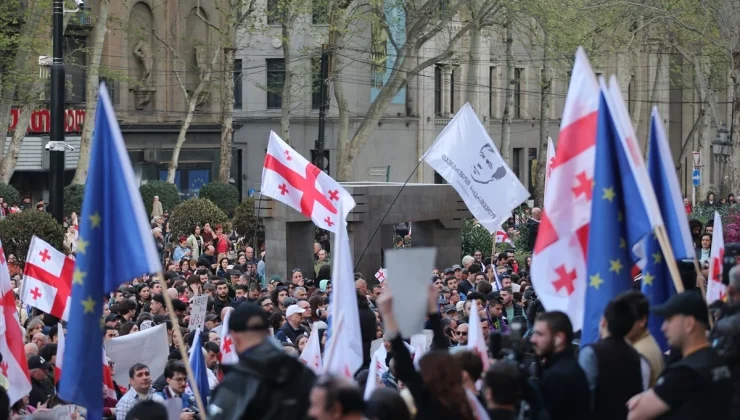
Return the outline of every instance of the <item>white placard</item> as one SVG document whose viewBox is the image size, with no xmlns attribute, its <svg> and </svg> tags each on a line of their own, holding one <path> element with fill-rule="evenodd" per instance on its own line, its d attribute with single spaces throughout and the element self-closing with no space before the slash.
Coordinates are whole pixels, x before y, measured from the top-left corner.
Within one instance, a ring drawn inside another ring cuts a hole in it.
<svg viewBox="0 0 740 420">
<path fill-rule="evenodd" d="M 393 311 L 398 322 L 401 335 L 405 338 L 409 338 L 415 334 L 422 333 L 428 310 L 428 297 L 427 288 L 430 283 L 430 274 L 434 265 L 437 249 L 421 247 L 391 250 L 385 252 L 386 269 L 388 276 L 386 281 L 394 297 L 393 302 Z"/>
<path fill-rule="evenodd" d="M 106 354 L 115 364 L 115 371 L 114 380 L 119 384 L 129 384 L 129 370 L 135 363 L 142 363 L 148 366 L 153 380 L 163 374 L 169 353 L 169 348 L 166 325 L 160 324 L 152 328 L 112 339 L 106 342 Z"/>
<path fill-rule="evenodd" d="M 204 326 L 206 313 L 207 311 L 208 295 L 204 294 L 202 295 L 198 295 L 191 298 L 190 302 L 192 305 L 190 313 L 189 323 L 188 327 L 190 331 L 193 331 Z"/>
</svg>

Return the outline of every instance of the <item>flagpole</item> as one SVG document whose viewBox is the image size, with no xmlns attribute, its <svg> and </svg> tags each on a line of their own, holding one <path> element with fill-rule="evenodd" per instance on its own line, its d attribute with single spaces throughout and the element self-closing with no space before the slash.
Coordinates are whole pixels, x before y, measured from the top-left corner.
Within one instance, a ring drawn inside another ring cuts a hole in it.
<svg viewBox="0 0 740 420">
<path fill-rule="evenodd" d="M 163 295 L 173 329 L 173 334 L 176 334 L 178 342 L 178 348 L 183 359 L 188 355 L 187 351 L 177 317 L 176 317 L 172 301 L 167 293 L 168 287 L 164 279 L 163 272 L 157 273 L 158 279 L 163 291 L 162 295 Z M 194 373 L 189 362 L 184 363 L 189 380 L 191 389 L 193 392 L 200 415 L 201 420 L 207 418 L 205 409 Z M 194 343 L 194 345 L 199 345 L 198 343 Z"/>
<path fill-rule="evenodd" d="M 664 225 L 660 225 L 655 228 L 655 234 L 660 246 L 662 252 L 664 256 L 676 290 L 678 294 L 684 292 L 684 288 L 672 248 L 669 241 Z"/>
<path fill-rule="evenodd" d="M 417 164 L 394 198 L 390 205 L 383 215 L 380 221 L 376 227 L 362 252 L 355 264 L 353 271 L 355 271 L 359 265 L 363 257 L 383 223 L 390 210 L 393 206 L 404 189 L 409 182 L 411 178 L 416 172 L 420 165 L 423 160 L 423 156 L 422 158 L 418 160 Z"/>
</svg>

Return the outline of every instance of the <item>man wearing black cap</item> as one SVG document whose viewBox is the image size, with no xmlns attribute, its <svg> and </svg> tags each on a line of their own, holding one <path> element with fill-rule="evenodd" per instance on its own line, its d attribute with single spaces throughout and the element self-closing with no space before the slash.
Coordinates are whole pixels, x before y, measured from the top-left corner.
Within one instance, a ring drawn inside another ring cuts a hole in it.
<svg viewBox="0 0 740 420">
<path fill-rule="evenodd" d="M 710 335 L 710 341 L 713 347 L 724 359 L 733 373 L 732 418 L 740 418 L 740 344 L 740 300 L 740 266 L 734 266 L 729 273 L 729 281 L 727 295 L 727 303 L 722 308 L 720 312 L 720 317 L 717 321 L 714 329 Z"/>
<path fill-rule="evenodd" d="M 650 419 L 658 417 L 676 419 L 690 419 L 705 418 L 715 420 L 730 419 L 732 390 L 731 373 L 728 367 L 711 346 L 706 335 L 709 324 L 707 307 L 702 296 L 696 291 L 688 291 L 673 296 L 663 304 L 652 308 L 653 313 L 664 318 L 662 329 L 672 349 L 679 351 L 684 357 L 666 368 L 656 382 L 654 387 L 631 398 L 628 403 L 629 415 L 628 419 Z"/>
<path fill-rule="evenodd" d="M 28 360 L 28 366 L 31 379 L 32 388 L 29 394 L 29 404 L 35 408 L 39 404 L 46 404 L 55 394 L 55 390 L 54 385 L 48 376 L 50 366 L 45 359 L 37 355 L 33 355 Z"/>
<path fill-rule="evenodd" d="M 239 357 L 239 363 L 233 366 L 222 382 L 216 389 L 207 410 L 209 419 L 215 420 L 245 418 L 253 419 L 305 419 L 309 406 L 309 395 L 315 381 L 315 375 L 297 359 L 287 354 L 270 340 L 269 325 L 267 314 L 258 305 L 247 302 L 238 306 L 231 314 L 228 326 L 235 349 Z"/>
</svg>

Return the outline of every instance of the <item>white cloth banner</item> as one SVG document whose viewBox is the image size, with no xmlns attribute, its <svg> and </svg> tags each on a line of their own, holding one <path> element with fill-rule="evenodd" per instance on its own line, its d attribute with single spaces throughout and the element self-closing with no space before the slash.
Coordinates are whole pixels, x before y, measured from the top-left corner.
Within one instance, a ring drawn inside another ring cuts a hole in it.
<svg viewBox="0 0 740 420">
<path fill-rule="evenodd" d="M 169 353 L 166 325 L 162 324 L 148 329 L 109 340 L 106 345 L 106 354 L 116 365 L 114 380 L 119 384 L 129 384 L 129 370 L 135 363 L 142 363 L 148 366 L 153 381 L 164 373 L 164 369 Z"/>
<path fill-rule="evenodd" d="M 459 194 L 474 217 L 492 234 L 511 216 L 512 211 L 529 197 L 529 193 L 503 160 L 491 138 L 470 104 L 466 103 L 450 122 L 442 131 L 425 155 L 424 160 L 444 178 Z"/>
</svg>

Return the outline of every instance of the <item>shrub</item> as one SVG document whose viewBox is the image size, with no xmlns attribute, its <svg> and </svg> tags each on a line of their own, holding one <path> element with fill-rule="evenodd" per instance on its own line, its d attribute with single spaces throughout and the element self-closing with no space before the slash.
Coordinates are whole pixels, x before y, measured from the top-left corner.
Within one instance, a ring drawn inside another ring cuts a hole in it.
<svg viewBox="0 0 740 420">
<path fill-rule="evenodd" d="M 64 192 L 64 214 L 69 217 L 74 211 L 80 216 L 84 197 L 84 185 L 78 184 L 72 184 L 65 187 Z"/>
<path fill-rule="evenodd" d="M 480 250 L 486 257 L 491 255 L 492 247 L 492 236 L 486 228 L 478 224 L 474 224 L 474 219 L 469 219 L 464 222 L 462 230 L 462 256 L 474 254 L 475 250 Z M 497 251 L 499 251 L 498 246 L 497 247 Z"/>
<path fill-rule="evenodd" d="M 4 201 L 9 203 L 9 205 L 16 203 L 20 204 L 21 200 L 21 196 L 17 189 L 10 185 L 2 183 L 0 183 L 0 197 L 3 197 Z"/>
<path fill-rule="evenodd" d="M 31 239 L 34 234 L 44 240 L 57 249 L 63 252 L 64 229 L 49 213 L 38 211 L 25 211 L 7 216 L 3 221 L 0 221 L 0 236 L 3 241 L 3 247 L 6 255 L 13 253 L 20 261 L 25 261 Z"/>
<path fill-rule="evenodd" d="M 253 197 L 248 197 L 236 207 L 233 219 L 233 226 L 237 233 L 251 241 L 258 229 L 263 231 L 262 220 L 257 218 L 255 210 L 255 201 Z"/>
<path fill-rule="evenodd" d="M 238 190 L 235 186 L 229 184 L 218 182 L 211 182 L 201 187 L 199 191 L 199 198 L 203 198 L 208 199 L 218 206 L 222 211 L 228 215 L 233 214 L 239 202 L 240 194 Z"/>
<path fill-rule="evenodd" d="M 162 202 L 163 210 L 171 211 L 181 201 L 176 185 L 162 181 L 150 181 L 140 186 L 140 192 L 147 212 L 147 216 L 151 215 L 152 209 L 152 205 L 154 196 L 159 196 L 160 202 Z"/>
<path fill-rule="evenodd" d="M 224 232 L 229 232 L 231 228 L 228 218 L 224 212 L 208 199 L 198 198 L 192 198 L 181 203 L 171 210 L 169 221 L 173 239 L 181 235 L 189 236 L 193 225 L 198 225 L 202 226 L 206 223 L 210 223 L 213 229 L 218 224 L 224 225 Z"/>
</svg>

